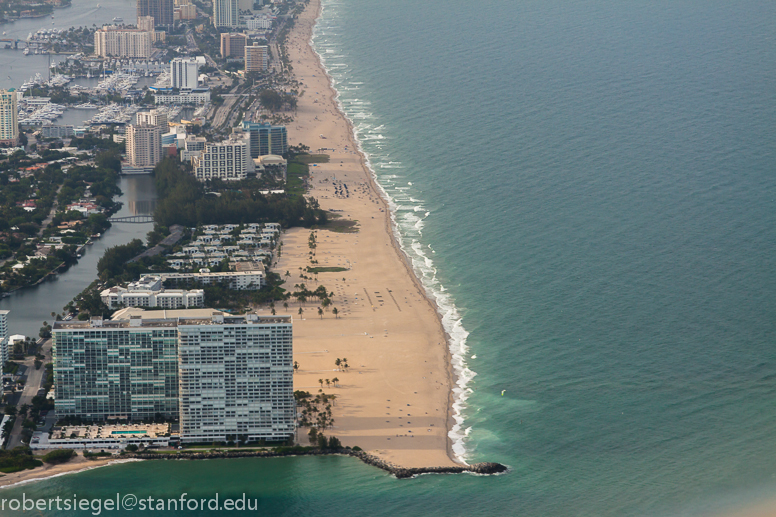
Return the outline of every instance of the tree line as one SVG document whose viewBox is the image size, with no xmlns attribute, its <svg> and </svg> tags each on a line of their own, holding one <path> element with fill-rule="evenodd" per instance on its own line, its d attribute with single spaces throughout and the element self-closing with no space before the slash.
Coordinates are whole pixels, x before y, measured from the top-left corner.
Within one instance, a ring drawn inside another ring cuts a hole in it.
<svg viewBox="0 0 776 517">
<path fill-rule="evenodd" d="M 163 227 L 178 224 L 190 227 L 212 224 L 236 224 L 258 222 L 278 222 L 284 227 L 323 225 L 327 222 L 326 213 L 318 207 L 317 201 L 313 198 L 307 199 L 302 196 L 264 195 L 257 189 L 245 188 L 237 190 L 228 185 L 219 193 L 206 193 L 203 184 L 183 169 L 183 165 L 176 160 L 169 158 L 159 163 L 154 170 L 157 191 L 160 197 L 154 215 L 155 222 Z"/>
</svg>

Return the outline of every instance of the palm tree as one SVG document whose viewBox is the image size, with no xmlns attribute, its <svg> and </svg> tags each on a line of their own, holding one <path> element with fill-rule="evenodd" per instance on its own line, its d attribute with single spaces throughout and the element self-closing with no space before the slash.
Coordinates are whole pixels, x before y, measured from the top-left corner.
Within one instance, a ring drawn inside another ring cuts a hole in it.
<svg viewBox="0 0 776 517">
<path fill-rule="evenodd" d="M 335 360 L 335 364 L 339 370 L 339 368 L 342 362 L 340 358 L 338 358 Z"/>
<path fill-rule="evenodd" d="M 335 315 L 335 319 L 338 318 L 338 312 L 339 312 L 337 308 L 336 307 L 332 309 L 333 314 Z"/>
<path fill-rule="evenodd" d="M 327 386 L 327 388 L 330 387 L 331 383 L 332 382 L 328 379 L 325 379 L 325 382 Z"/>
<path fill-rule="evenodd" d="M 303 314 L 303 308 L 301 307 L 299 307 L 298 313 L 301 318 Z"/>
<path fill-rule="evenodd" d="M 285 273 L 285 277 L 287 278 L 291 276 L 290 272 L 287 270 Z"/>
<path fill-rule="evenodd" d="M 318 314 L 322 320 L 323 310 L 320 306 L 318 309 Z"/>
<path fill-rule="evenodd" d="M 323 385 L 323 381 L 324 383 L 323 379 L 319 379 L 318 381 L 320 384 L 322 388 Z"/>
<path fill-rule="evenodd" d="M 294 361 L 293 366 L 293 368 L 295 372 L 299 370 L 299 365 L 297 361 Z"/>
<path fill-rule="evenodd" d="M 271 314 L 274 315 L 276 314 L 276 312 L 274 308 L 271 309 Z"/>
<path fill-rule="evenodd" d="M 343 367 L 347 372 L 347 369 L 349 366 L 346 358 L 345 358 L 342 359 Z"/>
<path fill-rule="evenodd" d="M 337 382 L 339 382 L 339 379 L 336 377 L 335 376 L 332 380 L 333 383 L 335 387 L 337 386 Z"/>
<path fill-rule="evenodd" d="M 288 307 L 288 303 L 286 302 L 283 303 L 284 309 L 286 309 L 287 311 Z"/>
</svg>

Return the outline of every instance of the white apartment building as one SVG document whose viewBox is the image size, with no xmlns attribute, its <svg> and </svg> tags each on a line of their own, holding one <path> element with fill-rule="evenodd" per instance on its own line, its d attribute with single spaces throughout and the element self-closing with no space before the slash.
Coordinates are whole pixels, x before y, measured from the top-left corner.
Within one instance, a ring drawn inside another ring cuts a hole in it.
<svg viewBox="0 0 776 517">
<path fill-rule="evenodd" d="M 163 133 L 169 131 L 169 126 L 166 112 L 155 109 L 154 110 L 143 112 L 138 112 L 136 115 L 136 121 L 138 126 L 157 126 L 163 128 Z"/>
<path fill-rule="evenodd" d="M 120 287 L 112 287 L 101 292 L 101 299 L 109 309 L 113 309 L 121 306 L 128 307 L 161 308 L 166 309 L 193 308 L 204 306 L 204 291 L 200 289 L 190 290 L 167 290 L 163 289 L 142 291 L 138 290 L 131 290 Z"/>
<path fill-rule="evenodd" d="M 295 429 L 295 405 L 293 397 L 292 324 L 290 316 L 261 317 L 255 314 L 237 317 L 215 314 L 210 319 L 198 318 L 179 318 L 177 322 L 179 369 L 179 402 L 181 442 L 190 442 L 284 440 L 291 436 Z"/>
<path fill-rule="evenodd" d="M 260 71 L 266 71 L 268 67 L 269 56 L 268 47 L 266 46 L 261 46 L 255 43 L 251 46 L 246 46 L 244 51 L 245 65 L 245 72 Z"/>
<path fill-rule="evenodd" d="M 200 156 L 204 150 L 207 140 L 203 137 L 187 136 L 184 142 L 184 149 L 180 153 L 181 161 L 190 161 L 195 157 Z"/>
<path fill-rule="evenodd" d="M 237 27 L 239 23 L 239 19 L 238 0 L 213 0 L 213 23 L 215 27 Z"/>
<path fill-rule="evenodd" d="M 0 361 L 3 366 L 9 359 L 10 357 L 10 345 L 8 333 L 8 318 L 9 310 L 0 310 Z"/>
<path fill-rule="evenodd" d="M 218 178 L 224 180 L 240 180 L 246 178 L 249 168 L 254 163 L 250 157 L 249 145 L 247 139 L 239 139 L 231 138 L 225 141 L 216 143 L 207 143 L 201 155 L 192 158 L 192 163 L 194 167 L 194 175 L 200 181 Z"/>
<path fill-rule="evenodd" d="M 213 272 L 187 273 L 165 273 L 161 275 L 163 281 L 172 281 L 179 285 L 187 285 L 191 283 L 196 283 L 202 285 L 206 285 L 218 283 L 225 283 L 230 289 L 239 290 L 257 290 L 266 285 L 265 273 L 261 270 L 249 270 L 247 271 Z"/>
<path fill-rule="evenodd" d="M 154 167 L 162 158 L 162 150 L 161 137 L 164 130 L 158 126 L 145 126 L 129 125 L 126 130 L 126 153 L 129 164 L 133 167 Z"/>
<path fill-rule="evenodd" d="M 182 91 L 179 93 L 175 93 L 171 91 L 155 90 L 152 87 L 151 91 L 154 91 L 154 96 L 155 104 L 186 104 L 203 105 L 210 102 L 210 92 L 209 88 L 196 88 L 189 91 Z"/>
<path fill-rule="evenodd" d="M 150 33 L 137 29 L 128 29 L 106 26 L 96 31 L 94 35 L 95 49 L 95 54 L 101 57 L 117 57 L 146 58 L 150 57 L 152 50 L 152 38 Z"/>
<path fill-rule="evenodd" d="M 18 145 L 18 119 L 17 94 L 13 88 L 9 90 L 0 90 L 0 144 L 14 146 Z"/>
<path fill-rule="evenodd" d="M 253 17 L 245 20 L 246 25 L 248 29 L 253 30 L 267 29 L 271 29 L 273 21 L 267 17 Z"/>
<path fill-rule="evenodd" d="M 174 88 L 191 90 L 197 88 L 198 84 L 199 70 L 200 66 L 204 66 L 206 63 L 204 56 L 196 56 L 198 57 L 180 58 L 175 58 L 170 63 L 171 67 L 172 87 Z"/>
</svg>

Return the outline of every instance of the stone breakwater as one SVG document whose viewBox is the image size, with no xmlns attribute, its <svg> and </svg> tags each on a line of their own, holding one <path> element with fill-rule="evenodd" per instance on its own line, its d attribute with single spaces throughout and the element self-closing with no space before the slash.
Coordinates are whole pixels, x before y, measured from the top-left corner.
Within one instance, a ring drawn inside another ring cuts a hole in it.
<svg viewBox="0 0 776 517">
<path fill-rule="evenodd" d="M 501 464 L 486 462 L 450 467 L 423 467 L 405 468 L 385 461 L 364 451 L 358 451 L 347 448 L 330 450 L 298 447 L 291 447 L 281 450 L 258 450 L 242 451 L 238 450 L 222 451 L 183 452 L 169 454 L 163 453 L 140 452 L 123 454 L 121 458 L 148 460 L 191 460 L 266 457 L 342 455 L 355 457 L 367 464 L 381 469 L 388 472 L 400 480 L 423 474 L 449 474 L 472 473 L 484 475 L 490 475 L 502 473 L 507 471 L 507 467 Z"/>
</svg>

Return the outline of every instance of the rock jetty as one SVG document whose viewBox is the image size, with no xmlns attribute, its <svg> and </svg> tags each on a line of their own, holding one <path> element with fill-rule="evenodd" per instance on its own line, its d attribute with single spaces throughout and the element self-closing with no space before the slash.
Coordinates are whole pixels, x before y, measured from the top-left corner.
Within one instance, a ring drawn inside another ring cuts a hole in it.
<svg viewBox="0 0 776 517">
<path fill-rule="evenodd" d="M 195 460 L 263 457 L 307 456 L 340 455 L 351 456 L 359 459 L 366 464 L 376 467 L 390 473 L 400 480 L 423 474 L 449 474 L 472 473 L 484 475 L 500 474 L 507 471 L 507 467 L 498 463 L 485 462 L 468 465 L 440 467 L 418 467 L 408 468 L 399 466 L 381 459 L 364 451 L 347 448 L 339 449 L 324 449 L 298 446 L 261 450 L 220 450 L 198 451 L 187 450 L 175 453 L 139 452 L 122 454 L 122 458 L 130 458 L 146 460 Z"/>
</svg>

